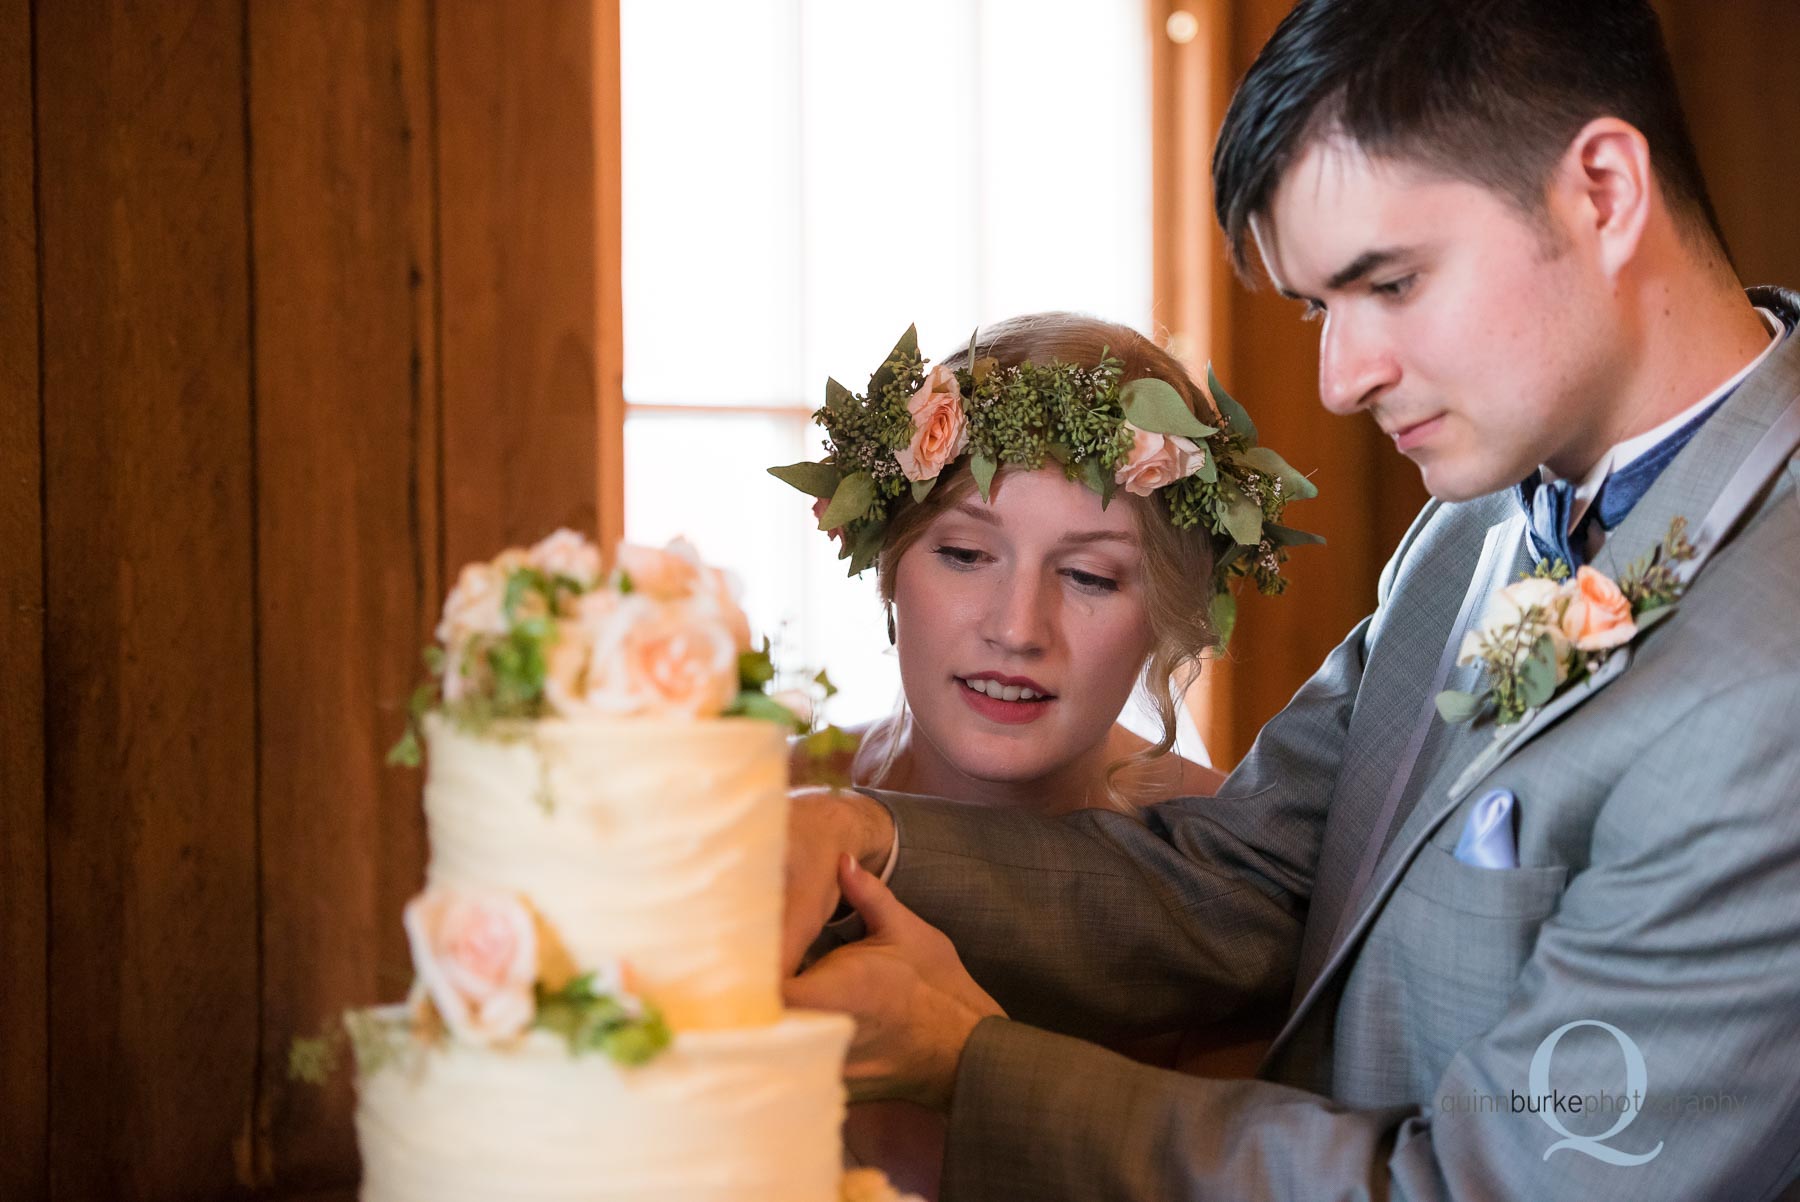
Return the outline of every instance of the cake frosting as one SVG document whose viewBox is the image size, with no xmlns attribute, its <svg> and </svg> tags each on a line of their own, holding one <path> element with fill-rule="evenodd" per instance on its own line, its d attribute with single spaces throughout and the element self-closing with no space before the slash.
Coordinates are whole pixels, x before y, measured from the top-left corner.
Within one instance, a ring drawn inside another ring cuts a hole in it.
<svg viewBox="0 0 1800 1202">
<path fill-rule="evenodd" d="M 449 1045 L 426 1054 L 412 1071 L 397 1067 L 373 1075 L 362 1087 L 356 1130 L 363 1152 L 364 1202 L 574 1202 L 837 1202 L 842 1168 L 839 1137 L 845 1102 L 840 1076 L 851 1023 L 841 1016 L 794 1012 L 768 1027 L 683 1033 L 652 1064 L 625 1069 L 599 1057 L 571 1057 L 562 1041 L 539 1031 L 505 1054 Z"/>
<path fill-rule="evenodd" d="M 844 1192 L 883 1198 L 866 1170 L 843 1176 L 844 1060 L 854 1026 L 846 1016 L 783 1010 L 778 969 L 787 810 L 787 735 L 802 727 L 772 696 L 767 644 L 755 651 L 727 580 L 686 549 L 621 548 L 608 570 L 587 540 L 562 530 L 542 543 L 463 569 L 427 658 L 436 678 L 415 700 L 415 725 L 395 752 L 405 759 L 426 751 L 424 801 L 429 847 L 426 887 L 403 915 L 418 977 L 406 1004 L 346 1014 L 344 1027 L 356 1047 L 363 1202 L 612 1202 L 839 1202 Z"/>
<path fill-rule="evenodd" d="M 425 797 L 429 844 L 428 884 L 457 889 L 506 889 L 526 896 L 577 968 L 623 959 L 631 968 L 635 990 L 654 1000 L 671 1028 L 679 1031 L 746 1027 L 773 1022 L 780 1016 L 778 961 L 787 804 L 786 738 L 775 724 L 743 717 L 708 720 L 547 720 L 475 737 L 436 717 L 427 721 L 430 755 Z"/>
</svg>

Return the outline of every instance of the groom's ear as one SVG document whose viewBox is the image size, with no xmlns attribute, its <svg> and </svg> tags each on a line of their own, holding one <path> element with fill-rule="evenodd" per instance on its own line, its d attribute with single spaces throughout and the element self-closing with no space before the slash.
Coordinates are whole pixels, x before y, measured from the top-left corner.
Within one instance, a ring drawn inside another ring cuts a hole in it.
<svg viewBox="0 0 1800 1202">
<path fill-rule="evenodd" d="M 1662 201 L 1652 165 L 1649 143 L 1637 128 L 1617 117 L 1600 117 L 1589 122 L 1574 137 L 1552 177 L 1548 198 L 1549 218 L 1580 248 L 1585 248 L 1606 277 L 1615 278 L 1639 255 L 1647 226 Z"/>
</svg>

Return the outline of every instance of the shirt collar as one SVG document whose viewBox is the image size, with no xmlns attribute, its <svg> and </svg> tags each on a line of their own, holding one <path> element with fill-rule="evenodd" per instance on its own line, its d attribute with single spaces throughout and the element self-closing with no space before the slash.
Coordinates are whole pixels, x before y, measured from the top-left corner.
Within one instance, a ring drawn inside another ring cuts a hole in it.
<svg viewBox="0 0 1800 1202">
<path fill-rule="evenodd" d="M 1770 331 L 1771 341 L 1753 360 L 1694 404 L 1652 429 L 1613 445 L 1578 483 L 1570 508 L 1570 531 L 1574 530 L 1609 475 L 1639 458 L 1706 410 L 1735 388 L 1764 362 L 1782 342 L 1787 333 L 1786 326 L 1778 316 L 1765 307 L 1757 306 L 1756 311 Z M 1543 480 L 1553 481 L 1561 479 L 1547 467 L 1541 467 Z"/>
</svg>

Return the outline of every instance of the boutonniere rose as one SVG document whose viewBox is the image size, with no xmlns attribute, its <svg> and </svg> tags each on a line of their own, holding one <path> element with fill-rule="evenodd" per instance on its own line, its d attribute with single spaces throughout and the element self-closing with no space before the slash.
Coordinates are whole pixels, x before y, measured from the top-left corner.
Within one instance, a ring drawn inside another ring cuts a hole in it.
<svg viewBox="0 0 1800 1202">
<path fill-rule="evenodd" d="M 1477 629 L 1464 636 L 1458 663 L 1483 667 L 1484 686 L 1475 692 L 1444 691 L 1435 700 L 1446 721 L 1471 721 L 1492 704 L 1500 727 L 1509 725 L 1549 702 L 1561 688 L 1592 676 L 1613 652 L 1671 613 L 1686 584 L 1676 565 L 1695 558 L 1696 549 L 1685 537 L 1685 520 L 1676 517 L 1664 542 L 1634 564 L 1617 582 L 1590 566 L 1582 566 L 1571 578 L 1565 563 L 1540 564 L 1539 573 L 1507 585 L 1495 598 Z"/>
</svg>

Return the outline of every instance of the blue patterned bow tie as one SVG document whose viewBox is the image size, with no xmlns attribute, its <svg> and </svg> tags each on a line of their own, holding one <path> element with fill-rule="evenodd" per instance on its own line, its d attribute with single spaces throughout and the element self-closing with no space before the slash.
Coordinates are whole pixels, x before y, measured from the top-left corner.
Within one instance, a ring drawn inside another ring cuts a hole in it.
<svg viewBox="0 0 1800 1202">
<path fill-rule="evenodd" d="M 1571 532 L 1569 521 L 1576 484 L 1565 479 L 1546 483 L 1538 470 L 1516 487 L 1519 501 L 1526 514 L 1534 557 L 1540 560 L 1563 559 L 1572 571 L 1583 565 L 1590 528 L 1595 521 L 1608 533 L 1621 523 L 1664 470 L 1729 396 L 1720 398 L 1705 411 L 1624 467 L 1608 475 L 1576 528 Z"/>
</svg>

